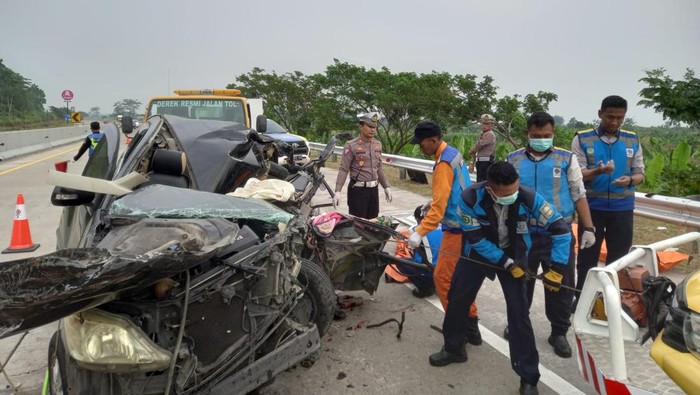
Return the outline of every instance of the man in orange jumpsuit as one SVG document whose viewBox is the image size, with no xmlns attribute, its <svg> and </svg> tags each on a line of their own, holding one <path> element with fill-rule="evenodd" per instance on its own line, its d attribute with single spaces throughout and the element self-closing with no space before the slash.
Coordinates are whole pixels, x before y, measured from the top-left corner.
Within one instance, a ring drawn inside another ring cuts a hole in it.
<svg viewBox="0 0 700 395">
<path fill-rule="evenodd" d="M 443 236 L 436 268 L 433 275 L 436 292 L 445 310 L 447 310 L 448 300 L 447 296 L 455 267 L 461 255 L 462 249 L 462 232 L 457 212 L 457 208 L 462 191 L 471 184 L 467 166 L 458 150 L 444 142 L 441 137 L 441 128 L 433 121 L 424 120 L 417 125 L 414 131 L 414 137 L 411 143 L 420 145 L 421 150 L 424 154 L 434 156 L 435 162 L 433 171 L 432 200 L 428 213 L 409 239 L 409 247 L 418 248 L 423 237 L 440 226 L 442 227 Z M 467 341 L 474 345 L 480 345 L 482 340 L 478 325 L 478 320 L 476 304 L 471 303 L 467 328 Z"/>
</svg>

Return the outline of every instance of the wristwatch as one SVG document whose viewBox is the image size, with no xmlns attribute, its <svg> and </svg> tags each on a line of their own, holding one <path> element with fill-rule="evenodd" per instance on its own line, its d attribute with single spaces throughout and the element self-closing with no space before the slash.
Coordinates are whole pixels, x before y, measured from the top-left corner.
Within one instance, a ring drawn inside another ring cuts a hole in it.
<svg viewBox="0 0 700 395">
<path fill-rule="evenodd" d="M 588 231 L 594 233 L 596 232 L 596 228 L 594 227 L 584 227 L 584 231 Z"/>
</svg>

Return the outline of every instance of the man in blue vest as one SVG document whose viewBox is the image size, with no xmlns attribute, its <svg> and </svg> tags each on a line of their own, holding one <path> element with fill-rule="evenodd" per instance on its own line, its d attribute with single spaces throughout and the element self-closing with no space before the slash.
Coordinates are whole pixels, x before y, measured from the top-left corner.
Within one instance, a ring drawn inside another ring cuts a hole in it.
<svg viewBox="0 0 700 395">
<path fill-rule="evenodd" d="M 644 167 L 642 149 L 637 135 L 633 132 L 625 131 L 620 129 L 626 115 L 627 101 L 619 96 L 609 96 L 604 99 L 598 114 L 601 121 L 598 127 L 592 130 L 578 131 L 572 142 L 572 151 L 576 156 L 581 168 L 595 233 L 595 244 L 590 248 L 581 251 L 578 257 L 576 289 L 582 289 L 587 274 L 590 268 L 597 266 L 602 242 L 606 240 L 607 250 L 606 264 L 611 263 L 628 253 L 632 243 L 633 234 L 634 186 L 644 182 Z M 579 237 L 584 231 L 583 227 L 579 227 Z"/>
<path fill-rule="evenodd" d="M 100 132 L 100 122 L 94 121 L 90 123 L 91 132 L 86 138 L 80 148 L 77 154 L 73 158 L 74 162 L 75 161 L 79 160 L 86 150 L 89 150 L 89 157 L 93 154 L 95 148 L 100 140 L 104 134 Z"/>
<path fill-rule="evenodd" d="M 435 159 L 432 181 L 432 200 L 427 214 L 408 241 L 409 247 L 418 248 L 424 236 L 441 226 L 443 232 L 440 251 L 436 268 L 433 274 L 435 289 L 444 309 L 448 309 L 448 293 L 451 286 L 453 272 L 461 254 L 463 246 L 462 232 L 457 212 L 457 207 L 462 191 L 468 187 L 471 183 L 468 172 L 468 168 L 459 151 L 442 140 L 442 131 L 438 124 L 429 120 L 424 120 L 417 124 L 411 144 L 419 144 L 421 152 Z M 466 328 L 467 340 L 470 344 L 477 345 L 483 344 L 479 328 L 476 303 L 472 303 L 469 307 L 469 315 Z M 462 312 L 466 315 L 467 309 Z"/>
<path fill-rule="evenodd" d="M 494 162 L 487 172 L 487 181 L 475 183 L 463 191 L 457 209 L 465 243 L 465 249 L 455 269 L 448 297 L 449 301 L 443 325 L 444 347 L 440 352 L 431 355 L 429 359 L 432 366 L 443 366 L 456 362 L 467 362 L 467 354 L 464 345 L 467 320 L 463 310 L 474 301 L 485 278 L 493 280 L 498 276 L 507 307 L 507 315 L 510 332 L 509 350 L 512 368 L 520 377 L 520 394 L 538 394 L 537 385 L 540 376 L 538 367 L 539 359 L 529 313 L 526 282 L 527 277 L 527 257 L 531 242 L 528 224 L 535 223 L 547 231 L 552 244 L 550 259 L 551 265 L 542 277 L 545 288 L 555 292 L 559 290 L 569 257 L 571 234 L 569 227 L 553 206 L 547 203 L 543 197 L 530 188 L 520 185 L 518 172 L 509 162 Z"/>
<path fill-rule="evenodd" d="M 555 207 L 570 228 L 574 218 L 574 213 L 578 214 L 579 225 L 584 229 L 580 245 L 581 249 L 591 247 L 595 242 L 594 231 L 583 182 L 581 170 L 575 156 L 570 151 L 553 146 L 554 128 L 555 123 L 553 117 L 545 112 L 535 112 L 527 120 L 528 145 L 524 148 L 509 153 L 507 159 L 518 171 L 522 185 L 532 188 L 544 197 L 547 202 Z M 545 289 L 545 309 L 546 315 L 551 324 L 551 332 L 548 341 L 553 347 L 556 354 L 564 358 L 570 358 L 572 354 L 571 348 L 566 338 L 566 334 L 571 324 L 570 319 L 573 291 L 565 289 L 553 293 Z M 548 232 L 536 223 L 530 223 L 529 227 L 532 244 L 528 257 L 528 266 L 531 272 L 537 273 L 541 263 L 545 271 L 550 265 L 551 239 Z M 563 284 L 573 288 L 575 281 L 575 240 L 572 236 L 568 261 L 563 277 Z M 531 307 L 534 293 L 535 283 L 533 278 L 528 284 L 528 300 Z M 503 336 L 508 339 L 508 327 Z"/>
</svg>

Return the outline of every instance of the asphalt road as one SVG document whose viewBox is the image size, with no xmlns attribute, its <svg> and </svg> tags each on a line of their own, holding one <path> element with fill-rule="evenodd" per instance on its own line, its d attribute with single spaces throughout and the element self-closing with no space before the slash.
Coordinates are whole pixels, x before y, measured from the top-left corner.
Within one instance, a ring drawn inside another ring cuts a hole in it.
<svg viewBox="0 0 700 395">
<path fill-rule="evenodd" d="M 310 368 L 297 367 L 277 377 L 272 384 L 262 390 L 262 394 L 338 394 L 342 393 L 423 394 L 500 394 L 517 393 L 519 379 L 511 369 L 506 341 L 500 337 L 506 324 L 505 307 L 498 282 L 485 281 L 477 300 L 484 344 L 478 347 L 468 346 L 469 362 L 440 368 L 431 367 L 428 363 L 429 354 L 438 351 L 442 344 L 441 336 L 430 325 L 442 326 L 443 314 L 436 298 L 416 299 L 406 285 L 382 283 L 375 294 L 353 293 L 364 298 L 364 304 L 349 312 L 345 320 L 335 322 L 323 341 L 321 358 Z M 0 250 L 9 244 L 17 193 L 23 193 L 34 242 L 42 245 L 33 253 L 0 255 L 0 262 L 53 252 L 55 248 L 55 232 L 61 209 L 51 205 L 49 199 L 53 187 L 45 183 L 45 175 L 54 162 L 70 159 L 78 149 L 79 143 L 19 158 L 0 162 Z M 579 376 L 576 358 L 562 359 L 555 355 L 546 340 L 549 334 L 549 324 L 544 315 L 542 288 L 539 284 L 531 314 L 540 354 L 542 379 L 539 387 L 542 394 L 592 394 L 595 390 Z M 56 323 L 29 331 L 6 367 L 9 377 L 22 394 L 40 394 L 47 358 L 47 345 Z M 426 199 L 409 191 L 395 190 L 393 204 L 381 203 L 381 214 L 410 215 L 416 206 Z M 401 339 L 396 338 L 397 324 L 389 324 L 379 328 L 367 329 L 365 325 L 399 317 L 406 312 L 406 321 Z M 20 337 L 0 340 L 0 362 L 4 363 Z M 87 159 L 86 155 L 80 162 L 69 164 L 69 172 L 80 172 Z M 6 378 L 0 375 L 0 392 L 7 393 L 12 391 Z M 327 169 L 327 179 L 334 181 L 335 171 Z M 573 336 L 570 332 L 569 340 L 573 348 Z M 326 198 L 321 190 L 319 199 Z"/>
</svg>

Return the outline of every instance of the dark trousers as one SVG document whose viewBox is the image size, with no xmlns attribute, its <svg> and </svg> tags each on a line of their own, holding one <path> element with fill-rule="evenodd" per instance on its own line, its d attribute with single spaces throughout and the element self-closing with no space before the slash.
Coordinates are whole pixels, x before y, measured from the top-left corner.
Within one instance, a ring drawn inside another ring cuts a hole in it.
<svg viewBox="0 0 700 395">
<path fill-rule="evenodd" d="M 401 272 L 408 277 L 409 281 L 418 289 L 423 292 L 428 291 L 434 289 L 432 272 L 428 271 L 428 269 L 421 269 L 406 265 L 398 264 L 398 266 Z"/>
<path fill-rule="evenodd" d="M 488 169 L 492 163 L 491 161 L 477 161 L 476 164 L 477 182 L 486 181 L 487 179 L 487 173 Z"/>
<path fill-rule="evenodd" d="M 369 219 L 377 218 L 379 211 L 379 206 L 378 187 L 364 188 L 366 187 L 353 187 L 348 189 L 347 196 L 349 209 L 349 213 L 354 216 Z"/>
<path fill-rule="evenodd" d="M 525 282 L 521 280 L 516 280 L 508 271 L 489 268 L 466 260 L 462 258 L 456 265 L 448 294 L 448 304 L 443 325 L 444 347 L 447 352 L 458 352 L 464 348 L 468 316 L 464 313 L 475 300 L 478 292 L 485 278 L 494 273 L 498 276 L 506 303 L 509 332 L 509 344 L 511 364 L 513 370 L 526 382 L 535 385 L 539 380 L 540 376 L 538 368 L 539 358 L 535 342 L 533 330 L 529 316 L 529 310 Z"/>
<path fill-rule="evenodd" d="M 550 291 L 545 288 L 544 292 L 545 302 L 545 309 L 546 315 L 551 324 L 551 335 L 556 336 L 561 335 L 565 336 L 571 325 L 570 317 L 571 313 L 571 307 L 574 295 L 573 291 L 568 289 L 562 288 L 557 292 Z M 543 272 L 547 271 L 551 264 L 552 241 L 550 236 L 545 234 L 532 232 L 531 234 L 532 245 L 528 255 L 528 264 L 529 268 L 533 273 L 537 273 L 541 264 Z M 562 283 L 564 286 L 573 287 L 575 274 L 575 239 L 572 234 L 569 259 L 563 277 Z M 528 306 L 531 306 L 534 294 L 535 284 L 535 278 L 527 283 L 528 299 Z"/>
<path fill-rule="evenodd" d="M 627 254 L 632 244 L 633 234 L 633 224 L 634 214 L 633 210 L 621 211 L 603 211 L 590 209 L 592 221 L 596 229 L 596 241 L 593 246 L 585 249 L 579 250 L 577 266 L 577 283 L 576 288 L 580 290 L 582 289 L 587 274 L 590 269 L 597 266 L 603 239 L 606 241 L 607 252 L 606 265 L 611 263 Z M 579 240 L 583 232 L 583 227 L 579 226 L 578 232 Z"/>
</svg>

